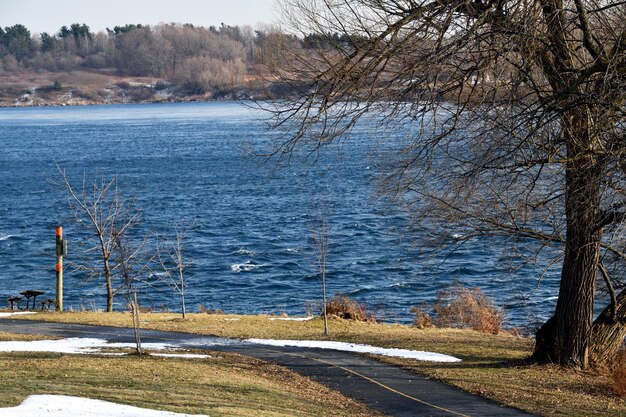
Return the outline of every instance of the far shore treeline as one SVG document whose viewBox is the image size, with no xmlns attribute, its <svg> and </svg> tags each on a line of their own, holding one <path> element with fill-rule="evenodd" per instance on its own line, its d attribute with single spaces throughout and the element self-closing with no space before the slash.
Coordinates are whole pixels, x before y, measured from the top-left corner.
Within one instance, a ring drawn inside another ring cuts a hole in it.
<svg viewBox="0 0 626 417">
<path fill-rule="evenodd" d="M 57 104 L 81 104 L 154 101 L 175 101 L 192 97 L 196 99 L 240 98 L 248 96 L 273 98 L 293 92 L 293 86 L 278 85 L 264 69 L 263 62 L 271 56 L 274 45 L 288 43 L 297 48 L 319 47 L 323 42 L 340 40 L 336 34 L 306 36 L 302 39 L 281 33 L 273 28 L 256 29 L 229 25 L 199 27 L 188 24 L 161 24 L 154 26 L 130 24 L 95 33 L 86 24 L 75 23 L 61 27 L 57 33 L 33 33 L 25 26 L 18 24 L 0 29 L 0 105 L 9 106 Z"/>
</svg>

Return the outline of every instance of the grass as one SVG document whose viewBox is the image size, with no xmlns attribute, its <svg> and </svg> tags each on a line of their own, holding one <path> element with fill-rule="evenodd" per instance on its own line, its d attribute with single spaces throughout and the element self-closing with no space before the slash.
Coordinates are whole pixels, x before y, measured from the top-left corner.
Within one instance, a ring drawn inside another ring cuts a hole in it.
<svg viewBox="0 0 626 417">
<path fill-rule="evenodd" d="M 532 349 L 532 341 L 527 338 L 479 333 L 471 330 L 426 328 L 421 330 L 413 326 L 348 321 L 336 319 L 330 322 L 330 340 L 365 343 L 383 347 L 393 347 L 432 351 L 456 356 L 464 360 L 455 364 L 439 364 L 389 358 L 381 359 L 447 382 L 463 389 L 536 414 L 547 416 L 599 416 L 614 417 L 626 415 L 626 402 L 609 389 L 611 382 L 609 374 L 594 371 L 580 372 L 564 369 L 554 366 L 541 366 L 529 364 L 524 361 Z M 190 314 L 188 320 L 181 320 L 177 314 L 150 313 L 140 316 L 145 328 L 186 332 L 227 337 L 251 338 L 298 339 L 322 339 L 323 321 L 318 319 L 302 322 L 272 320 L 266 316 L 249 316 Z M 130 315 L 122 313 L 45 313 L 18 318 L 118 326 L 130 326 Z"/>
<path fill-rule="evenodd" d="M 4 71 L 0 67 L 0 106 L 16 106 L 16 100 L 23 105 L 32 100 L 32 105 L 88 104 L 103 103 L 105 98 L 118 102 L 123 102 L 123 95 L 118 91 L 109 98 L 109 92 L 104 90 L 115 84 L 123 83 L 130 89 L 126 92 L 131 100 L 140 101 L 152 100 L 154 92 L 149 89 L 131 86 L 131 82 L 151 84 L 157 80 L 151 77 L 127 77 L 119 76 L 109 69 L 98 70 L 46 71 L 38 71 L 26 68 L 21 68 L 10 71 Z M 19 97 L 26 93 L 30 93 L 35 88 L 39 89 L 26 100 L 20 101 Z M 59 81 L 63 87 L 58 91 L 53 89 L 55 81 Z M 72 98 L 67 97 L 71 92 Z"/>
<path fill-rule="evenodd" d="M 30 394 L 53 394 L 79 396 L 148 408 L 194 414 L 207 414 L 213 417 L 226 416 L 379 416 L 364 406 L 284 368 L 239 355 L 224 353 L 213 353 L 212 358 L 197 360 L 134 356 L 114 357 L 37 353 L 0 353 L 0 379 L 2 383 L 0 399 L 0 408 L 17 406 Z M 0 340 L 16 339 L 15 335 L 0 333 Z M 26 340 L 34 339 L 30 335 Z"/>
<path fill-rule="evenodd" d="M 0 341 L 29 341 L 38 340 L 51 339 L 50 337 L 35 335 L 16 334 L 12 333 L 0 332 Z"/>
</svg>

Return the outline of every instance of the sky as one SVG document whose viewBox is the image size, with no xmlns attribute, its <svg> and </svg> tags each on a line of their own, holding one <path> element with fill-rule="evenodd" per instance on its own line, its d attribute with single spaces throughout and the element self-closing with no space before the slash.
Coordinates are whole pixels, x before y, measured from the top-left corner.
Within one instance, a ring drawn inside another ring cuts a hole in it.
<svg viewBox="0 0 626 417">
<path fill-rule="evenodd" d="M 24 25 L 34 33 L 55 33 L 64 25 L 68 26 L 73 23 L 86 23 L 94 33 L 118 25 L 132 24 L 191 23 L 197 26 L 218 26 L 222 23 L 234 26 L 248 25 L 257 27 L 261 24 L 270 24 L 276 22 L 275 0 L 0 0 L 0 27 L 6 27 L 19 23 Z"/>
</svg>

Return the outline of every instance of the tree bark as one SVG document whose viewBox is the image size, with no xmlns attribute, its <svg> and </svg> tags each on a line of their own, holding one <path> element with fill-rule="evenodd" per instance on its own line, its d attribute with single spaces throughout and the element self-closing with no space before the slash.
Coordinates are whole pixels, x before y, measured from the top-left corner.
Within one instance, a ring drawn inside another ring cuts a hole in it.
<svg viewBox="0 0 626 417">
<path fill-rule="evenodd" d="M 182 268 L 182 260 L 183 259 L 179 258 L 179 267 L 178 265 L 179 271 L 179 279 L 181 302 L 182 314 L 182 318 L 185 319 L 186 317 L 185 293 L 185 285 L 183 273 Z"/>
<path fill-rule="evenodd" d="M 589 351 L 591 339 L 594 304 L 594 297 L 600 252 L 599 247 L 602 230 L 598 225 L 601 217 L 600 206 L 602 165 L 598 158 L 593 156 L 595 146 L 589 109 L 583 107 L 572 111 L 563 120 L 565 140 L 568 148 L 568 159 L 566 174 L 566 196 L 565 206 L 567 222 L 567 235 L 558 300 L 554 316 L 537 333 L 534 359 L 544 363 L 555 363 L 576 368 L 587 368 L 589 364 Z"/>
<path fill-rule="evenodd" d="M 107 312 L 113 312 L 113 295 L 114 297 L 111 278 L 110 266 L 107 258 L 104 261 L 105 278 L 107 294 Z"/>
<path fill-rule="evenodd" d="M 603 364 L 613 362 L 623 344 L 626 337 L 626 288 L 616 298 L 616 306 L 610 305 L 606 307 L 593 323 L 593 329 L 591 349 L 591 361 L 596 364 Z"/>
</svg>

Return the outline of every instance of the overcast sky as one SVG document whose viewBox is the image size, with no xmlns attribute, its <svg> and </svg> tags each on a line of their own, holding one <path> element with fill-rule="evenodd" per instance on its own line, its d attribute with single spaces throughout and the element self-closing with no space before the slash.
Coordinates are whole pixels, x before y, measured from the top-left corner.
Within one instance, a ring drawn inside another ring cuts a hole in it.
<svg viewBox="0 0 626 417">
<path fill-rule="evenodd" d="M 272 23 L 276 21 L 275 0 L 0 0 L 0 27 L 6 27 L 19 23 L 24 25 L 33 32 L 43 32 L 56 33 L 62 25 L 68 26 L 73 23 L 85 23 L 95 32 L 119 25 L 132 24 L 185 23 L 191 23 L 198 26 L 218 26 L 222 23 L 229 25 L 246 25 L 257 26 L 262 23 Z"/>
</svg>

